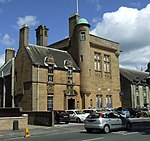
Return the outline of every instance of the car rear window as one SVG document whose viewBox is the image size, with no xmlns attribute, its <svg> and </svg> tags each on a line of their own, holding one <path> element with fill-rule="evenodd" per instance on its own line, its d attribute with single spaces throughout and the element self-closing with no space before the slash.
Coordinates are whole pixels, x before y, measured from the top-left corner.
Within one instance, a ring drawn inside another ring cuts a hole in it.
<svg viewBox="0 0 150 141">
<path fill-rule="evenodd" d="M 75 111 L 77 115 L 78 114 L 85 114 L 85 112 L 81 111 Z"/>
<path fill-rule="evenodd" d="M 105 114 L 101 113 L 94 113 L 96 114 L 92 114 L 87 117 L 89 117 L 93 119 L 96 118 L 101 118 L 99 117 L 105 118 L 107 116 Z"/>
</svg>

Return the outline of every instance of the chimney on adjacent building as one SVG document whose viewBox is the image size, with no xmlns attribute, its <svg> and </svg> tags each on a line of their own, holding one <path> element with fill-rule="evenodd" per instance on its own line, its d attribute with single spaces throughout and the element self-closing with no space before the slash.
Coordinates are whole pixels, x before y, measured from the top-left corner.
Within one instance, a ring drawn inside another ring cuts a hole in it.
<svg viewBox="0 0 150 141">
<path fill-rule="evenodd" d="M 12 48 L 7 48 L 5 51 L 5 63 L 6 63 L 10 60 L 15 57 L 15 50 Z"/>
<path fill-rule="evenodd" d="M 72 15 L 69 19 L 69 38 L 71 38 L 75 27 L 78 20 L 79 20 L 80 16 L 79 17 L 78 13 L 76 13 Z"/>
<path fill-rule="evenodd" d="M 42 46 L 47 46 L 48 40 L 48 29 L 49 31 L 48 27 L 47 29 L 45 25 L 40 25 L 36 30 L 36 41 L 37 43 L 35 44 Z"/>
<path fill-rule="evenodd" d="M 28 46 L 29 42 L 29 28 L 27 24 L 24 24 L 20 30 L 20 37 L 19 44 L 20 48 L 22 46 Z"/>
</svg>

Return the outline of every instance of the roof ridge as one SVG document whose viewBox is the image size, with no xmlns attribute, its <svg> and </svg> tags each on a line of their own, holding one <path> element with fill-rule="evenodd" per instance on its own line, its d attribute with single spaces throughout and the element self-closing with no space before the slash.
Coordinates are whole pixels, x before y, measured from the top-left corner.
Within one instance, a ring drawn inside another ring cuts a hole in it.
<svg viewBox="0 0 150 141">
<path fill-rule="evenodd" d="M 53 48 L 51 48 L 43 46 L 31 44 L 28 45 L 31 46 L 35 46 L 36 47 L 48 49 L 60 52 L 69 53 L 66 51 Z"/>
<path fill-rule="evenodd" d="M 120 69 L 128 70 L 129 71 L 142 73 L 146 73 L 148 72 L 138 70 L 134 70 L 127 68 L 121 68 L 120 66 Z"/>
</svg>

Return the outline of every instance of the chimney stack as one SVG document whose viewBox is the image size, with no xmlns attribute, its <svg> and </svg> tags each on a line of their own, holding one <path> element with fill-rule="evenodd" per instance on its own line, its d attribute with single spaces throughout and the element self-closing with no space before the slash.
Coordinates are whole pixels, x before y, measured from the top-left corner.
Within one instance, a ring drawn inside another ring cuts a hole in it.
<svg viewBox="0 0 150 141">
<path fill-rule="evenodd" d="M 80 18 L 81 17 L 77 14 L 79 13 L 76 13 L 72 15 L 69 19 L 69 38 L 71 38 L 75 27 L 77 22 Z"/>
<path fill-rule="evenodd" d="M 15 50 L 12 48 L 7 48 L 5 51 L 5 63 L 6 63 L 10 60 L 15 57 Z"/>
<path fill-rule="evenodd" d="M 27 24 L 24 24 L 20 30 L 20 37 L 19 44 L 20 48 L 22 46 L 28 46 L 29 42 L 29 28 Z"/>
<path fill-rule="evenodd" d="M 48 29 L 49 31 L 48 27 L 47 29 L 45 25 L 40 25 L 36 30 L 36 41 L 37 43 L 35 44 L 42 46 L 47 46 L 48 40 Z"/>
</svg>

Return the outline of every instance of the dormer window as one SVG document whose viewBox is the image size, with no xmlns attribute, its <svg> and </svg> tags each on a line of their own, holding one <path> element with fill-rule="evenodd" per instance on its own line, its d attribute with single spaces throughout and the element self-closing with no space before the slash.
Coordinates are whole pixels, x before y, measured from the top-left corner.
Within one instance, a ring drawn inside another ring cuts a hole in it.
<svg viewBox="0 0 150 141">
<path fill-rule="evenodd" d="M 68 70 L 68 76 L 72 76 L 72 71 L 73 73 L 72 67 L 69 67 Z"/>
<path fill-rule="evenodd" d="M 80 34 L 80 39 L 81 41 L 85 41 L 86 40 L 86 36 L 84 31 L 81 31 Z"/>
<path fill-rule="evenodd" d="M 54 65 L 48 65 L 48 73 L 53 73 L 54 69 Z"/>
<path fill-rule="evenodd" d="M 52 83 L 53 81 L 53 77 L 54 65 L 53 64 L 49 64 L 48 67 L 48 83 Z"/>
</svg>

